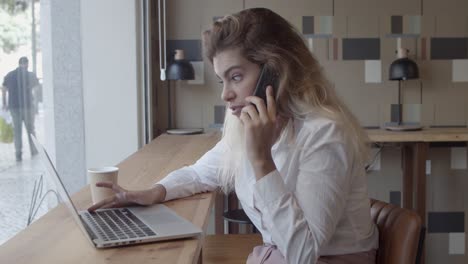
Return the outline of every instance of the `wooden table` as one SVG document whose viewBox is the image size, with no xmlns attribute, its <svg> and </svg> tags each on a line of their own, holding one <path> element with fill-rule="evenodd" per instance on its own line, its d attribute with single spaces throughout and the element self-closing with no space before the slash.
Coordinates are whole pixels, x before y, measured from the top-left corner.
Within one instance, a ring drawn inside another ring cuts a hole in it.
<svg viewBox="0 0 468 264">
<path fill-rule="evenodd" d="M 429 145 L 432 143 L 445 143 L 468 142 L 468 128 L 424 128 L 423 130 L 417 131 L 390 131 L 379 129 L 370 129 L 366 130 L 372 142 L 385 143 L 401 143 L 402 147 L 402 166 L 403 170 L 402 189 L 402 207 L 414 210 L 420 215 L 422 221 L 426 226 L 426 162 L 428 154 Z M 413 204 L 413 196 L 414 192 L 416 196 L 416 200 Z"/>
<path fill-rule="evenodd" d="M 196 238 L 109 249 L 96 249 L 91 246 L 73 220 L 68 210 L 63 206 L 58 206 L 11 239 L 0 247 L 0 263 L 26 263 L 44 264 L 59 263 L 136 263 L 140 264 L 149 263 L 197 263 L 200 253 L 203 238 Z M 203 135 L 183 136 L 162 135 L 119 164 L 119 181 L 123 187 L 131 189 L 141 189 L 147 187 L 173 170 L 193 163 L 203 154 L 215 145 L 219 138 L 219 133 L 208 133 Z M 165 203 L 170 208 L 180 215 L 206 231 L 207 224 L 214 195 L 213 193 L 206 193 Z M 91 203 L 89 186 L 87 186 L 71 197 L 80 209 L 87 208 Z"/>
</svg>

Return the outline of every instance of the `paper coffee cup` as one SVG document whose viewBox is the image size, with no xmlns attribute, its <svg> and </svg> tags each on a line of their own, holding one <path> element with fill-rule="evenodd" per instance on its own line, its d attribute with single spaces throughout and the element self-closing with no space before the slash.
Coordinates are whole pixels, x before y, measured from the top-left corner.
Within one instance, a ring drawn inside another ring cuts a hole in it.
<svg viewBox="0 0 468 264">
<path fill-rule="evenodd" d="M 93 204 L 95 204 L 115 194 L 112 189 L 103 187 L 97 187 L 95 183 L 102 182 L 108 182 L 116 184 L 118 183 L 118 167 L 99 167 L 97 168 L 92 168 L 88 169 L 88 180 L 90 185 L 91 191 L 92 200 Z"/>
</svg>

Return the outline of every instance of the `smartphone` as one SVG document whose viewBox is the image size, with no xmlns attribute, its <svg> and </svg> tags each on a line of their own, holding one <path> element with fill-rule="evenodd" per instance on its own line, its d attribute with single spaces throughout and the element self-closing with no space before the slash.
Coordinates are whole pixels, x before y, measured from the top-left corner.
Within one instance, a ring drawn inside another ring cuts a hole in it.
<svg viewBox="0 0 468 264">
<path fill-rule="evenodd" d="M 277 87 L 278 85 L 277 80 L 277 76 L 275 76 L 272 72 L 268 71 L 265 65 L 263 65 L 258 79 L 257 82 L 253 95 L 259 97 L 264 100 L 266 105 L 267 100 L 266 97 L 266 89 L 269 84 L 273 87 L 273 95 L 277 94 L 276 93 Z"/>
</svg>

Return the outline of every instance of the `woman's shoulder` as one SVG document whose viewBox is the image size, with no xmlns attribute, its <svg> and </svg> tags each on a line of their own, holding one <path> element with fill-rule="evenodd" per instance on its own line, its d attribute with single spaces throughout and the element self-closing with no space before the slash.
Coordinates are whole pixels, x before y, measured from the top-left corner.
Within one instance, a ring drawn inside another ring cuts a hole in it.
<svg viewBox="0 0 468 264">
<path fill-rule="evenodd" d="M 320 143 L 331 142 L 344 141 L 344 130 L 341 124 L 337 121 L 325 116 L 314 115 L 310 115 L 305 118 L 295 120 L 294 125 L 296 129 L 296 137 L 298 142 L 306 143 Z"/>
<path fill-rule="evenodd" d="M 296 123 L 299 123 L 299 125 L 301 132 L 311 134 L 309 133 L 313 133 L 322 132 L 320 133 L 329 132 L 338 132 L 342 130 L 342 128 L 339 122 L 338 121 L 328 117 L 319 115 L 309 115 L 304 118 L 296 120 Z"/>
</svg>

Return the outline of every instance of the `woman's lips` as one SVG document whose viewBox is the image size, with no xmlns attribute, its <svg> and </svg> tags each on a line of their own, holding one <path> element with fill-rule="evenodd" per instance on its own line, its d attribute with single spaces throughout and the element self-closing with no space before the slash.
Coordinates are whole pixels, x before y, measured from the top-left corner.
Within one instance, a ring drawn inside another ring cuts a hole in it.
<svg viewBox="0 0 468 264">
<path fill-rule="evenodd" d="M 240 106 L 234 106 L 230 107 L 231 110 L 233 115 L 240 116 L 242 109 L 244 106 L 242 105 Z"/>
</svg>

